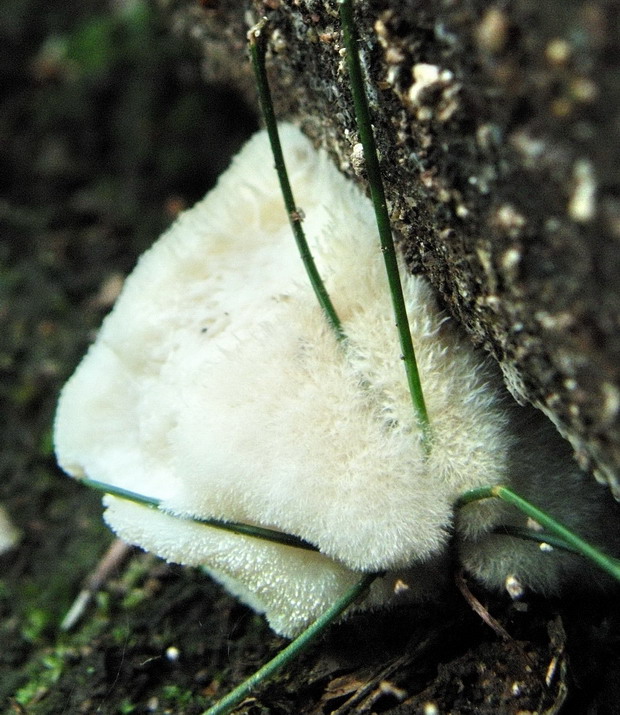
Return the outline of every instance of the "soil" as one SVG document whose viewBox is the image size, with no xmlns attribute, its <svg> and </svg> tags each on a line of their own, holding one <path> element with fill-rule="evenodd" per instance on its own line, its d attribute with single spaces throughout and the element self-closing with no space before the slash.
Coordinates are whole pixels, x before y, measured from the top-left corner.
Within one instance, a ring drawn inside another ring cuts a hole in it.
<svg viewBox="0 0 620 715">
<path fill-rule="evenodd" d="M 102 522 L 100 497 L 67 478 L 55 464 L 50 436 L 58 391 L 78 363 L 137 257 L 183 208 L 199 198 L 212 184 L 230 156 L 257 124 L 253 111 L 225 87 L 204 84 L 195 50 L 172 35 L 161 17 L 145 2 L 11 0 L 4 3 L 0 33 L 3 100 L 0 106 L 0 350 L 0 501 L 22 533 L 18 546 L 0 557 L 0 712 L 39 715 L 66 713 L 151 713 L 198 714 L 284 646 L 260 617 L 237 603 L 199 571 L 168 565 L 149 555 L 135 552 L 116 567 L 69 633 L 60 630 L 62 619 L 113 538 Z M 506 641 L 475 615 L 457 590 L 432 605 L 364 616 L 333 627 L 321 641 L 238 709 L 247 713 L 492 713 L 559 712 L 611 714 L 620 698 L 620 614 L 615 600 L 574 599 L 552 603 L 531 598 L 520 604 L 470 587 L 511 636 Z"/>
</svg>

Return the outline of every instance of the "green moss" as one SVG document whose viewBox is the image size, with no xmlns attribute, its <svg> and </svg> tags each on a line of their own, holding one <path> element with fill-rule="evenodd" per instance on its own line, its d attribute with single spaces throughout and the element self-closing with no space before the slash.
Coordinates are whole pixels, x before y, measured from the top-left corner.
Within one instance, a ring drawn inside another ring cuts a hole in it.
<svg viewBox="0 0 620 715">
<path fill-rule="evenodd" d="M 29 641 L 34 642 L 40 639 L 44 632 L 45 628 L 49 625 L 51 618 L 50 612 L 46 610 L 38 608 L 31 608 L 26 614 L 23 625 L 22 632 L 23 638 Z"/>
<path fill-rule="evenodd" d="M 35 700 L 39 700 L 53 685 L 57 683 L 63 672 L 68 652 L 64 649 L 59 648 L 53 651 L 46 651 L 40 654 L 39 658 L 31 663 L 28 675 L 28 683 L 22 687 L 15 693 L 14 700 L 25 708 L 30 707 Z"/>
<path fill-rule="evenodd" d="M 169 706 L 184 707 L 192 703 L 195 696 L 191 690 L 182 689 L 175 685 L 169 685 L 162 688 L 161 698 L 165 701 L 165 705 Z"/>
</svg>

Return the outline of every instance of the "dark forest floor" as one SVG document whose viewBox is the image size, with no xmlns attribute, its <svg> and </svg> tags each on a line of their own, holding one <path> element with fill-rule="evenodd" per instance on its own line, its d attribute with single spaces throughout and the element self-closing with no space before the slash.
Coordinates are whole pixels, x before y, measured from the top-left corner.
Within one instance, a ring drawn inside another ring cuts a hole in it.
<svg viewBox="0 0 620 715">
<path fill-rule="evenodd" d="M 85 579 L 113 539 L 101 520 L 100 497 L 63 476 L 54 461 L 50 429 L 58 391 L 80 359 L 134 261 L 181 209 L 201 196 L 254 125 L 253 114 L 224 89 L 203 86 L 197 60 L 145 3 L 9 1 L 3 3 L 0 126 L 0 389 L 2 428 L 0 432 L 0 499 L 23 534 L 19 547 L 0 557 L 0 712 L 42 715 L 62 713 L 198 713 L 283 646 L 260 618 L 241 606 L 198 571 L 167 565 L 148 555 L 135 553 L 103 588 L 72 632 L 62 633 L 58 626 Z M 556 712 L 568 688 L 569 698 L 563 712 L 614 714 L 620 699 L 620 621 L 618 607 L 608 602 L 547 603 L 531 598 L 525 611 L 503 598 L 477 593 L 512 636 L 506 643 L 476 617 L 456 592 L 431 608 L 407 609 L 360 618 L 333 628 L 324 640 L 243 708 L 250 713 L 430 713 L 434 703 L 439 713 Z"/>
</svg>

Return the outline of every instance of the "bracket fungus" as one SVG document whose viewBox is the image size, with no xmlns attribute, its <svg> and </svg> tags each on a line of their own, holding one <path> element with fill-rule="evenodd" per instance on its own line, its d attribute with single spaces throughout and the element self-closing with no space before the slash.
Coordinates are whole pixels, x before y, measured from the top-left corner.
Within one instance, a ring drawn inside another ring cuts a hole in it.
<svg viewBox="0 0 620 715">
<path fill-rule="evenodd" d="M 545 593 L 557 592 L 563 582 L 582 577 L 586 564 L 574 554 L 541 551 L 537 544 L 496 532 L 499 526 L 526 526 L 526 517 L 497 500 L 467 504 L 455 514 L 454 503 L 466 489 L 505 483 L 595 543 L 604 543 L 613 512 L 605 491 L 579 472 L 565 443 L 541 414 L 511 401 L 493 364 L 476 350 L 438 307 L 430 287 L 422 277 L 404 276 L 404 293 L 432 430 L 432 449 L 427 456 L 406 385 L 371 204 L 294 126 L 281 125 L 281 136 L 308 240 L 347 337 L 338 342 L 316 302 L 290 234 L 266 133 L 260 132 L 249 141 L 206 198 L 184 213 L 140 260 L 90 350 L 62 392 L 54 427 L 58 461 L 66 472 L 160 499 L 159 510 L 107 495 L 105 519 L 119 537 L 177 563 L 202 566 L 234 594 L 267 617 L 274 630 L 289 637 L 300 631 L 359 578 L 359 572 L 384 571 L 358 608 L 432 596 L 450 575 L 450 549 L 453 544 L 464 567 L 484 584 L 502 589 L 508 577 Z M 303 538 L 319 550 L 309 551 L 215 529 L 186 517 L 211 518 L 264 526 Z"/>
</svg>

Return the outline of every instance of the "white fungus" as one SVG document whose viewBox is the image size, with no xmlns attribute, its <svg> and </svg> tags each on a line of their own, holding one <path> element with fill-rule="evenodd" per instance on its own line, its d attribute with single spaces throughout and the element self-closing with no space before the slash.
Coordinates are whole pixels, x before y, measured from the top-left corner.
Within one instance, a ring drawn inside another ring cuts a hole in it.
<svg viewBox="0 0 620 715">
<path fill-rule="evenodd" d="M 453 502 L 467 489 L 504 482 L 577 529 L 600 541 L 596 518 L 603 506 L 594 485 L 583 481 L 563 442 L 543 417 L 510 401 L 496 372 L 437 307 L 430 286 L 420 277 L 406 276 L 404 291 L 433 433 L 432 453 L 426 458 L 405 378 L 372 210 L 367 199 L 294 126 L 282 125 L 281 132 L 297 203 L 305 211 L 304 229 L 348 338 L 338 344 L 315 300 L 290 233 L 265 132 L 253 137 L 205 199 L 181 216 L 168 232 L 141 258 L 95 342 L 62 393 L 55 422 L 55 444 L 60 465 L 73 477 L 87 477 L 163 500 L 166 513 L 107 496 L 105 519 L 120 537 L 174 562 L 201 566 L 245 602 L 266 616 L 275 631 L 291 637 L 313 620 L 365 572 L 385 570 L 359 608 L 435 596 L 441 583 L 450 578 L 449 542 L 456 529 L 456 545 L 465 568 L 486 584 L 502 590 L 508 574 L 542 592 L 556 592 L 564 576 L 583 573 L 583 562 L 559 551 L 542 554 L 536 544 L 489 532 L 500 524 L 525 525 L 527 519 L 494 499 L 466 506 L 454 519 Z M 240 536 L 182 519 L 186 515 L 263 525 L 301 537 L 319 547 L 320 554 Z"/>
</svg>

